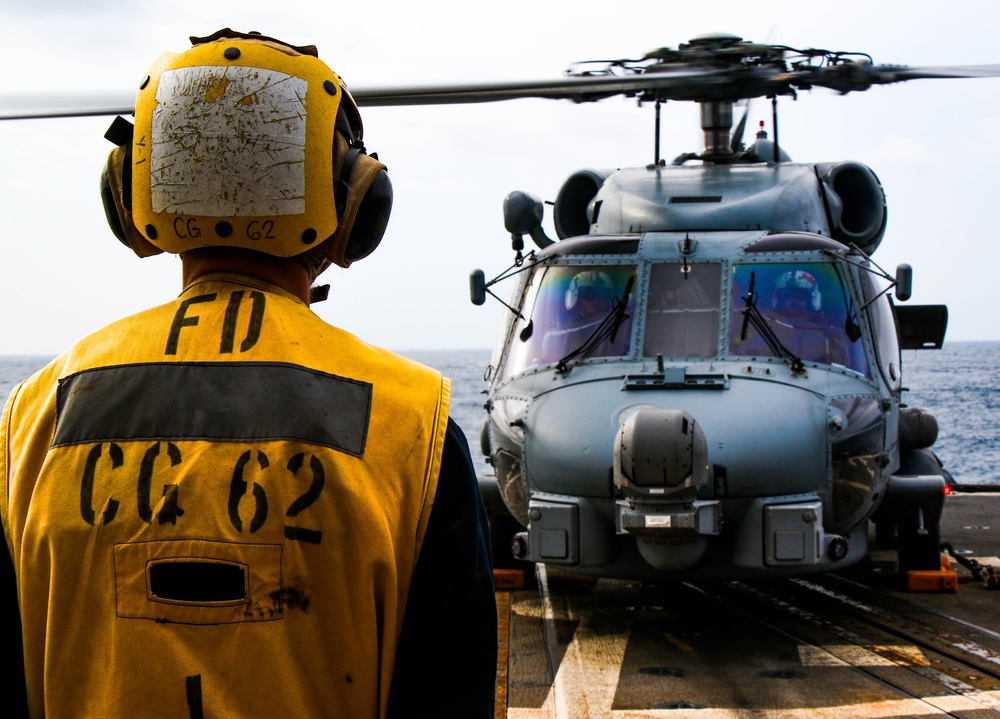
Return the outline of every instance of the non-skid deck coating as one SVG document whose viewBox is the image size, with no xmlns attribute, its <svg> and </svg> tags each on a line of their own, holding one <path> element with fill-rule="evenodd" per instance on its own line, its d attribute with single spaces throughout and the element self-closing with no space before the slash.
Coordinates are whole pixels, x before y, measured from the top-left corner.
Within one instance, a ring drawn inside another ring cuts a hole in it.
<svg viewBox="0 0 1000 719">
<path fill-rule="evenodd" d="M 759 583 L 672 584 L 659 586 L 581 577 L 549 569 L 537 572 L 537 587 L 500 593 L 502 665 L 496 717 L 561 719 L 667 717 L 671 719 L 732 717 L 791 718 L 962 717 L 966 719 L 1000 718 L 1000 591 L 991 591 L 960 565 L 958 593 L 916 594 L 901 590 L 895 580 L 892 555 L 876 555 L 847 573 Z M 1000 493 L 956 494 L 947 500 L 941 537 L 959 552 L 982 563 L 1000 565 Z"/>
</svg>

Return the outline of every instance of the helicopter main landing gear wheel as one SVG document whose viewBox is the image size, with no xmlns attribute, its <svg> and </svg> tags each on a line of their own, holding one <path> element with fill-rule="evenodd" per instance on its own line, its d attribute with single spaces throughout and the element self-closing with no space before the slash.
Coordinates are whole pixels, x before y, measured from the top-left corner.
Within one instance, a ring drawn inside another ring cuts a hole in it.
<svg viewBox="0 0 1000 719">
<path fill-rule="evenodd" d="M 898 575 L 904 579 L 908 572 L 916 570 L 932 571 L 941 569 L 941 549 L 940 520 L 943 511 L 946 481 L 942 475 L 892 476 L 887 486 L 885 498 L 874 515 L 876 546 L 885 549 L 896 549 L 898 553 Z"/>
</svg>

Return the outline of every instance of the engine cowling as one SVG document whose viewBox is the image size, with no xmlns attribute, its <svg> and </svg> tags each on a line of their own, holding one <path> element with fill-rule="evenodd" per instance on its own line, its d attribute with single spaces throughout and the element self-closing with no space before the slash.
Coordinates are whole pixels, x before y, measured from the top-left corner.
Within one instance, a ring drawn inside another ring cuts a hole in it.
<svg viewBox="0 0 1000 719">
<path fill-rule="evenodd" d="M 586 169 L 572 174 L 563 184 L 557 196 L 554 209 L 554 223 L 559 238 L 564 239 L 589 234 L 594 219 L 591 204 L 604 182 L 611 172 Z"/>
<path fill-rule="evenodd" d="M 855 162 L 821 163 L 815 166 L 825 197 L 830 226 L 833 237 L 844 244 L 854 243 L 870 256 L 877 248 L 884 234 L 887 214 L 885 195 L 880 182 L 874 172 L 865 165 Z"/>
</svg>

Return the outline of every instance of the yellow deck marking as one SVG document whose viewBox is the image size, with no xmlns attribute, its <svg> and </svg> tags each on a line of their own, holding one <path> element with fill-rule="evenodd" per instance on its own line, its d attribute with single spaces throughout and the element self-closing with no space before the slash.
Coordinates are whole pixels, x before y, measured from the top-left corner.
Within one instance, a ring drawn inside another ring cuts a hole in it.
<svg viewBox="0 0 1000 719">
<path fill-rule="evenodd" d="M 687 652 L 691 652 L 693 650 L 692 647 L 681 640 L 668 633 L 664 633 L 664 637 L 670 642 L 683 651 Z"/>
<path fill-rule="evenodd" d="M 498 627 L 498 647 L 495 704 L 495 719 L 507 719 L 508 689 L 509 643 L 509 633 L 510 591 L 497 591 L 496 596 Z"/>
</svg>

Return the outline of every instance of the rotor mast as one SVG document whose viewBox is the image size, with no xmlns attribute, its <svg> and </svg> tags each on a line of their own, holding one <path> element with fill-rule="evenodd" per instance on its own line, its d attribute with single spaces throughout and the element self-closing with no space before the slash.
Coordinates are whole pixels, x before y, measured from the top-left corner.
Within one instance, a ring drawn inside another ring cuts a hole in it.
<svg viewBox="0 0 1000 719">
<path fill-rule="evenodd" d="M 731 134 L 733 118 L 733 103 L 728 101 L 713 100 L 699 103 L 700 107 L 701 126 L 704 137 L 704 149 L 702 153 L 702 159 L 706 161 L 725 161 L 733 157 Z"/>
</svg>

